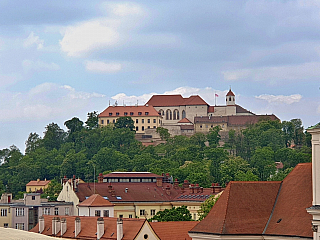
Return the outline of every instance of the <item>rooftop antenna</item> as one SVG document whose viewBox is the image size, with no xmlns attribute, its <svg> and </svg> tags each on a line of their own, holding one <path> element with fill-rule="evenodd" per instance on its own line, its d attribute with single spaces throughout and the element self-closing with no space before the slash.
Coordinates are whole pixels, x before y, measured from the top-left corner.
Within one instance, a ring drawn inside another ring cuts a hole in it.
<svg viewBox="0 0 320 240">
<path fill-rule="evenodd" d="M 109 107 L 111 104 L 109 99 L 109 101 Z"/>
</svg>

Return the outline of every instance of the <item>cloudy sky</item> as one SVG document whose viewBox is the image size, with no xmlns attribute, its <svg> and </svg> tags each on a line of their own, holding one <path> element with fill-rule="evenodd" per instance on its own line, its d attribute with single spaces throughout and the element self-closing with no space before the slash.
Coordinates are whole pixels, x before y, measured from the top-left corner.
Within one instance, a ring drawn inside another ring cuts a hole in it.
<svg viewBox="0 0 320 240">
<path fill-rule="evenodd" d="M 86 0 L 69 1 L 61 0 L 50 1 L 44 0 L 0 0 L 0 149 L 6 148 L 14 144 L 24 151 L 26 140 L 30 132 L 36 132 L 42 136 L 47 124 L 54 122 L 63 127 L 64 122 L 76 116 L 85 121 L 87 112 L 96 111 L 100 112 L 116 101 L 120 104 L 144 104 L 152 94 L 181 94 L 186 97 L 197 93 L 210 104 L 214 104 L 214 93 L 218 93 L 217 104 L 224 105 L 224 96 L 230 85 L 236 96 L 236 103 L 258 114 L 275 113 L 281 120 L 302 119 L 305 128 L 320 122 L 320 2 L 316 0 L 265 1 L 247 0 L 202 1 L 174 0 L 155 1 L 151 0 L 133 2 Z"/>
</svg>

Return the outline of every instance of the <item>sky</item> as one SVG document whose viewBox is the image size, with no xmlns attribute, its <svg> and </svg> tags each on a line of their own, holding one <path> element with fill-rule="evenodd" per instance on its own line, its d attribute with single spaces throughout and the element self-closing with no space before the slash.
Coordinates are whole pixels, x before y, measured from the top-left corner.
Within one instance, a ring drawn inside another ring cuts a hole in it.
<svg viewBox="0 0 320 240">
<path fill-rule="evenodd" d="M 276 114 L 283 122 L 300 117 L 305 128 L 320 122 L 320 1 L 312 0 L 236 0 L 230 1 L 204 0 L 200 1 L 179 0 L 113 1 L 81 0 L 73 1 L 57 0 L 53 1 L 43 0 L 0 0 L 0 149 L 7 148 L 14 144 L 23 152 L 25 148 L 25 142 L 32 131 L 42 136 L 46 126 L 53 122 L 65 129 L 64 122 L 78 116 L 85 123 L 88 112 L 96 111 L 101 112 L 111 104 L 142 105 L 154 94 L 181 94 L 185 97 L 198 94 L 210 105 L 215 105 L 215 92 L 220 96 L 216 98 L 216 105 L 225 105 L 225 93 L 231 88 L 235 94 L 237 104 L 257 114 Z"/>
</svg>

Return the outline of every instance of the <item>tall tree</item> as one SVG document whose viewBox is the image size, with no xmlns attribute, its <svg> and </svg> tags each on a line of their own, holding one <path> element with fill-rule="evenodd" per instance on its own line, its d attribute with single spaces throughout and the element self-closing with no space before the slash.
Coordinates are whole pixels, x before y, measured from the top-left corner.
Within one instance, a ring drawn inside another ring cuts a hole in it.
<svg viewBox="0 0 320 240">
<path fill-rule="evenodd" d="M 68 128 L 69 135 L 70 134 L 71 134 L 77 131 L 81 131 L 83 128 L 83 123 L 79 118 L 75 117 L 72 118 L 72 119 L 65 121 L 64 125 Z"/>
<path fill-rule="evenodd" d="M 94 129 L 98 127 L 98 112 L 96 111 L 92 111 L 94 112 L 89 112 L 87 115 L 86 126 L 89 129 Z"/>
<path fill-rule="evenodd" d="M 59 149 L 62 143 L 65 141 L 66 135 L 65 131 L 58 126 L 59 125 L 55 123 L 51 123 L 46 126 L 46 131 L 43 133 L 45 134 L 43 138 L 44 147 L 49 150 L 55 149 Z"/>
<path fill-rule="evenodd" d="M 221 138 L 221 135 L 220 137 L 219 133 L 222 129 L 220 125 L 218 125 L 214 127 L 209 129 L 209 132 L 206 137 L 207 137 L 207 139 L 209 143 L 209 145 L 214 147 L 218 146 L 219 142 Z"/>
<path fill-rule="evenodd" d="M 25 152 L 27 154 L 34 151 L 41 146 L 41 140 L 42 140 L 40 136 L 36 133 L 32 133 L 32 131 L 29 135 L 29 136 L 26 142 L 25 143 L 26 147 Z"/>
<path fill-rule="evenodd" d="M 131 117 L 119 117 L 116 122 L 114 126 L 117 128 L 127 128 L 131 130 L 132 132 L 135 129 L 134 124 L 134 122 Z"/>
</svg>

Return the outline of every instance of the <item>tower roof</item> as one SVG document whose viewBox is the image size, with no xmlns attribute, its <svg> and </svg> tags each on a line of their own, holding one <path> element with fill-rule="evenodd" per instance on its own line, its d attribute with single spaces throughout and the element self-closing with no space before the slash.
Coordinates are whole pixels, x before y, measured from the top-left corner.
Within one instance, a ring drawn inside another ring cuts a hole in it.
<svg viewBox="0 0 320 240">
<path fill-rule="evenodd" d="M 226 96 L 234 96 L 236 95 L 232 92 L 231 88 L 228 93 L 227 92 Z"/>
</svg>

